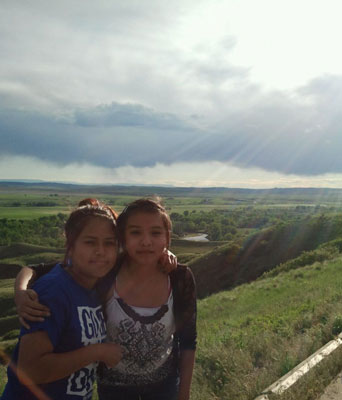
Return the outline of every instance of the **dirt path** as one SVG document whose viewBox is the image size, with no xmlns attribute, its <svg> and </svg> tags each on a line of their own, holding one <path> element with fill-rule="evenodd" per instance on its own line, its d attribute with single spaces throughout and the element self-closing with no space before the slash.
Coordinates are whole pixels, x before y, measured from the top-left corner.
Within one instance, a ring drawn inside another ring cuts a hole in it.
<svg viewBox="0 0 342 400">
<path fill-rule="evenodd" d="M 341 400 L 342 398 L 342 371 L 331 383 L 325 390 L 322 396 L 317 399 L 318 400 Z"/>
</svg>

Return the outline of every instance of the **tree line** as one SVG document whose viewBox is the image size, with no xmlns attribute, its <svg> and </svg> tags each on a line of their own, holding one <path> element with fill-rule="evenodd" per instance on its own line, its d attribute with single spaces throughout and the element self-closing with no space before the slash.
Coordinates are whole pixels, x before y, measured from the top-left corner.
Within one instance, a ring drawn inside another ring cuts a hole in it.
<svg viewBox="0 0 342 400">
<path fill-rule="evenodd" d="M 60 213 L 52 216 L 41 217 L 36 219 L 25 220 L 21 219 L 14 219 L 4 218 L 0 219 L 0 245 L 5 246 L 14 243 L 27 243 L 55 247 L 62 247 L 64 244 L 63 231 L 66 218 L 64 214 Z"/>
<path fill-rule="evenodd" d="M 223 210 L 214 209 L 208 212 L 194 210 L 190 211 L 186 210 L 182 213 L 172 212 L 170 216 L 173 224 L 173 233 L 180 238 L 186 235 L 197 233 L 204 233 L 208 235 L 208 239 L 214 241 L 227 241 L 234 240 L 242 236 L 246 236 L 246 233 L 252 233 L 268 227 L 291 222 L 300 222 L 301 226 L 305 220 L 323 211 L 313 207 L 309 208 L 300 206 L 291 208 L 271 207 L 264 208 L 249 206 Z M 40 245 L 56 247 L 60 247 L 64 245 L 63 230 L 66 219 L 66 214 L 60 213 L 56 215 L 42 217 L 28 220 L 4 218 L 0 219 L 0 245 L 4 246 L 19 242 Z"/>
</svg>

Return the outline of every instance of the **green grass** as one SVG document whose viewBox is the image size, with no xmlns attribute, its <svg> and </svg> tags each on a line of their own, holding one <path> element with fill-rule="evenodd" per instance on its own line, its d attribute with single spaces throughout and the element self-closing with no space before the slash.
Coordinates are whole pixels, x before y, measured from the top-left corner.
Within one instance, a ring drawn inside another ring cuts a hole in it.
<svg viewBox="0 0 342 400">
<path fill-rule="evenodd" d="M 64 256 L 60 253 L 50 252 L 46 252 L 42 253 L 39 253 L 31 255 L 21 256 L 9 258 L 2 259 L 1 262 L 7 264 L 16 264 L 22 266 L 37 264 L 42 263 L 50 263 L 60 261 L 62 261 Z"/>
<path fill-rule="evenodd" d="M 13 277 L 18 273 L 16 269 L 12 276 L 7 268 L 11 268 L 7 264 L 19 265 L 23 266 L 32 264 L 47 263 L 58 261 L 63 259 L 65 250 L 62 248 L 53 248 L 44 246 L 40 246 L 22 243 L 16 243 L 9 246 L 0 246 L 0 277 Z"/>
<path fill-rule="evenodd" d="M 0 207 L 0 218 L 19 219 L 32 219 L 41 217 L 46 216 L 54 215 L 60 213 L 69 214 L 67 213 L 71 212 L 64 207 L 56 206 L 52 207 Z"/>
<path fill-rule="evenodd" d="M 35 264 L 43 262 L 47 263 L 63 259 L 64 253 L 64 248 L 52 248 L 44 246 L 39 246 L 22 243 L 17 243 L 9 246 L 0 246 L 0 264 L 13 264 L 24 265 Z M 176 254 L 181 262 L 186 262 L 193 258 L 212 250 L 223 244 L 220 242 L 195 242 L 178 239 L 174 239 L 172 242 L 171 250 Z"/>
<path fill-rule="evenodd" d="M 14 278 L 10 279 L 1 279 L 0 282 L 0 337 L 4 335 L 11 330 L 19 328 L 19 322 L 17 317 L 16 312 L 15 306 L 13 298 Z"/>
<path fill-rule="evenodd" d="M 6 370 L 7 368 L 5 366 L 1 366 L 0 364 L 0 393 L 2 393 L 4 389 L 4 387 L 7 381 L 7 375 Z"/>
<path fill-rule="evenodd" d="M 24 243 L 13 243 L 12 245 L 6 246 L 0 246 L 0 259 L 2 260 L 6 258 L 12 258 L 20 256 L 25 256 L 43 253 L 51 253 L 64 254 L 64 249 L 60 248 L 53 248 L 45 246 L 41 246 Z"/>
<path fill-rule="evenodd" d="M 275 277 L 260 279 L 250 284 L 246 284 L 229 291 L 222 292 L 199 301 L 198 330 L 198 350 L 192 399 L 223 399 L 246 400 L 253 399 L 264 389 L 310 355 L 333 337 L 342 325 L 342 260 L 339 258 L 334 261 L 319 263 L 299 269 L 281 273 Z"/>
<path fill-rule="evenodd" d="M 0 206 L 0 218 L 19 219 L 31 219 L 58 214 L 58 213 L 69 214 L 71 210 L 75 207 L 77 203 L 82 198 L 78 198 L 73 205 L 65 206 L 41 207 L 29 207 L 25 206 L 17 207 L 8 207 Z M 216 209 L 226 209 L 231 208 L 226 205 L 201 205 L 191 204 L 185 205 L 181 204 L 167 207 L 168 212 L 171 213 L 173 212 L 182 213 L 185 211 L 189 211 L 190 212 L 194 210 L 198 211 L 203 211 L 207 212 Z M 120 202 L 123 204 L 117 204 L 118 200 L 115 201 L 107 199 L 107 203 L 109 204 L 114 208 L 116 212 L 120 213 L 126 204 L 130 201 L 136 199 L 134 198 Z"/>
<path fill-rule="evenodd" d="M 171 251 L 175 253 L 177 256 L 181 255 L 185 253 L 191 253 L 196 256 L 205 253 L 214 249 L 226 242 L 199 242 L 180 239 L 172 239 L 171 246 Z"/>
</svg>

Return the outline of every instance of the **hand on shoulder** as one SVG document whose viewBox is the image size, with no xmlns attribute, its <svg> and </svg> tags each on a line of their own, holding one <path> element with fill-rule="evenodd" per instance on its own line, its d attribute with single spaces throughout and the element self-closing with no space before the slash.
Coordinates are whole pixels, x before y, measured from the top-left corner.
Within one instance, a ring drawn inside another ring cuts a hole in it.
<svg viewBox="0 0 342 400">
<path fill-rule="evenodd" d="M 37 293 L 32 289 L 28 289 L 24 290 L 18 290 L 15 295 L 15 299 L 16 307 L 20 322 L 25 328 L 29 329 L 30 327 L 26 321 L 43 321 L 45 316 L 46 317 L 50 316 L 50 312 L 49 308 L 39 303 L 39 299 Z"/>
</svg>

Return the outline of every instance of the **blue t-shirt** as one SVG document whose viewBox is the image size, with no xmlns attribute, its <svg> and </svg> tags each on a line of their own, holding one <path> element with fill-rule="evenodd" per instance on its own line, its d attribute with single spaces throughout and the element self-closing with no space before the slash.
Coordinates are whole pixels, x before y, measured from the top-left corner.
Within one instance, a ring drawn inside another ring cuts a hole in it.
<svg viewBox="0 0 342 400">
<path fill-rule="evenodd" d="M 11 360 L 15 365 L 18 358 L 18 353 L 21 336 L 40 330 L 46 331 L 53 346 L 55 353 L 62 353 L 74 350 L 90 344 L 100 343 L 105 339 L 106 331 L 104 316 L 95 290 L 89 290 L 79 285 L 58 263 L 53 270 L 38 280 L 33 287 L 39 297 L 40 302 L 50 307 L 51 315 L 42 322 L 30 322 L 30 329 L 21 328 L 19 340 Z M 93 363 L 75 372 L 66 378 L 43 385 L 38 385 L 38 389 L 42 390 L 51 400 L 71 399 L 76 400 L 87 400 L 92 398 L 92 389 L 96 376 L 97 363 Z M 39 398 L 19 382 L 10 365 L 8 371 L 8 382 L 1 398 L 2 400 L 35 399 Z"/>
</svg>

